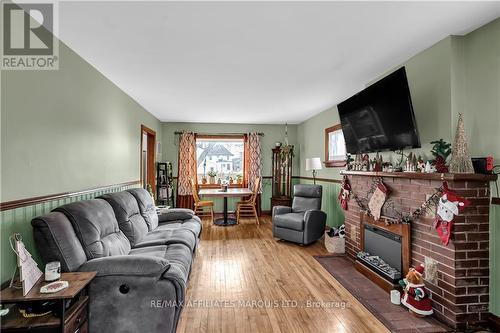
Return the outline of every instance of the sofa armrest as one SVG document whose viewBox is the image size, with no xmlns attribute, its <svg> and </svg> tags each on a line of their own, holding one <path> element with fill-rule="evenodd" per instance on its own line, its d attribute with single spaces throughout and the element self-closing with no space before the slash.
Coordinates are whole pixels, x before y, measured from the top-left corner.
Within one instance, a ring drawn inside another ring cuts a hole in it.
<svg viewBox="0 0 500 333">
<path fill-rule="evenodd" d="M 320 224 L 322 223 L 326 223 L 326 213 L 320 210 L 307 210 L 304 215 L 304 220 L 306 224 L 309 223 L 316 223 Z"/>
<path fill-rule="evenodd" d="M 272 216 L 280 215 L 285 214 L 293 212 L 292 211 L 291 207 L 285 206 L 274 206 L 272 212 Z"/>
<path fill-rule="evenodd" d="M 93 259 L 80 266 L 79 271 L 96 271 L 98 277 L 103 276 L 160 276 L 166 272 L 169 268 L 170 264 L 168 260 L 157 257 L 137 255 L 120 255 L 118 256 L 111 256 Z"/>
<path fill-rule="evenodd" d="M 179 220 L 185 220 L 193 218 L 195 215 L 194 211 L 190 209 L 178 208 L 167 209 L 166 211 L 161 213 L 158 217 L 160 223 L 165 222 L 167 222 Z"/>
<path fill-rule="evenodd" d="M 327 214 L 322 211 L 318 210 L 306 210 L 304 217 L 304 244 L 308 244 L 315 241 L 320 238 L 321 238 L 325 231 Z"/>
</svg>

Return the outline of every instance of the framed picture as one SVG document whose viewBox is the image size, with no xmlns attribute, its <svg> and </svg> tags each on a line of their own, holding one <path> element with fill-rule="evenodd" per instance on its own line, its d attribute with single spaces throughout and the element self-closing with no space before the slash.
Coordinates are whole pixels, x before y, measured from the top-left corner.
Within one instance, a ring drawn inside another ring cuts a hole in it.
<svg viewBox="0 0 500 333">
<path fill-rule="evenodd" d="M 338 124 L 336 125 L 325 129 L 325 167 L 342 167 L 346 165 L 346 147 L 342 130 L 341 126 L 342 125 Z"/>
</svg>

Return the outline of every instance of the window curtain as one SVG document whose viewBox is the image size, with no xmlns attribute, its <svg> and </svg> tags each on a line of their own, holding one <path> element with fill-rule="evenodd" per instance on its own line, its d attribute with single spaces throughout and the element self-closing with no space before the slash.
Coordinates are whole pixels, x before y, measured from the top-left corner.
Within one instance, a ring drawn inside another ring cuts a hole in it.
<svg viewBox="0 0 500 333">
<path fill-rule="evenodd" d="M 180 134 L 178 161 L 177 191 L 177 207 L 184 208 L 194 209 L 194 201 L 192 193 L 192 186 L 190 180 L 192 177 L 197 182 L 196 146 L 196 137 L 194 133 L 186 132 Z"/>
<path fill-rule="evenodd" d="M 258 177 L 262 178 L 262 163 L 261 140 L 261 136 L 257 133 L 249 133 L 245 135 L 245 162 L 244 166 L 245 178 L 245 186 L 253 190 L 254 185 Z M 260 216 L 261 213 L 261 202 L 262 184 L 262 180 L 261 182 L 257 199 L 257 211 Z"/>
</svg>

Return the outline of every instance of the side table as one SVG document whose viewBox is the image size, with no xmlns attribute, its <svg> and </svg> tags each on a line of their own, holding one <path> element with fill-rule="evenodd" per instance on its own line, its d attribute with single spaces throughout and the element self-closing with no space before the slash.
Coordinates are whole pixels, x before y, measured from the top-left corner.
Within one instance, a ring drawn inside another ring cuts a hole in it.
<svg viewBox="0 0 500 333">
<path fill-rule="evenodd" d="M 60 280 L 68 281 L 69 285 L 67 288 L 55 293 L 45 294 L 40 293 L 40 287 L 47 284 L 42 276 L 26 296 L 23 296 L 22 289 L 11 288 L 11 287 L 3 289 L 0 293 L 0 304 L 11 304 L 9 313 L 1 318 L 0 332 L 39 332 L 88 333 L 89 311 L 89 297 L 88 288 L 90 283 L 96 275 L 96 272 L 73 272 L 71 273 L 62 273 Z M 52 313 L 39 317 L 25 318 L 20 314 L 18 304 L 25 302 L 44 302 L 46 301 L 52 301 L 56 303 Z"/>
</svg>

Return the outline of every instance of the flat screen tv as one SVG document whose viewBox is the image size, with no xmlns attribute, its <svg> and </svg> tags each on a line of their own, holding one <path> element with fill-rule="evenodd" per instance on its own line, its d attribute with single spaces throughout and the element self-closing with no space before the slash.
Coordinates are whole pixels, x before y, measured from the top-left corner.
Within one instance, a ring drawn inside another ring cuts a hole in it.
<svg viewBox="0 0 500 333">
<path fill-rule="evenodd" d="M 420 143 L 405 68 L 403 67 L 394 72 L 368 87 L 362 91 L 339 104 L 338 109 L 345 141 L 347 152 L 351 154 L 367 153 L 388 150 L 397 150 L 405 148 L 420 148 Z"/>
</svg>

